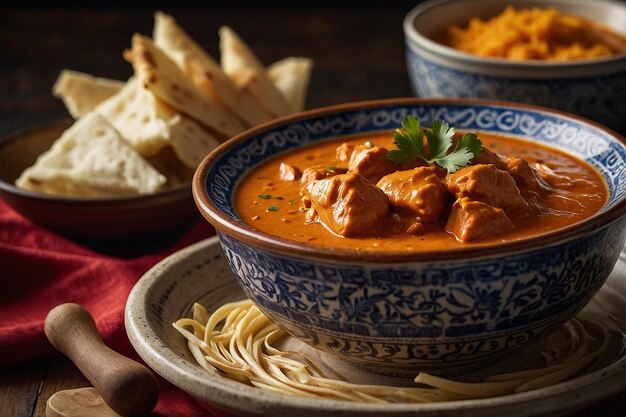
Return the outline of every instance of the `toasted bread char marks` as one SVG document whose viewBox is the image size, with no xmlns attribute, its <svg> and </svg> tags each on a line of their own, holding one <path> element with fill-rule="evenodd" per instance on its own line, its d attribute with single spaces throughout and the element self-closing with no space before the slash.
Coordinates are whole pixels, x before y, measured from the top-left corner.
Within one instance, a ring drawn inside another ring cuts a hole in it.
<svg viewBox="0 0 626 417">
<path fill-rule="evenodd" d="M 218 103 L 225 107 L 241 120 L 247 126 L 253 126 L 272 119 L 272 115 L 264 110 L 252 97 L 240 89 L 231 78 L 226 75 L 218 63 L 179 26 L 173 17 L 161 12 L 155 13 L 154 40 L 156 46 L 162 50 L 184 71 L 191 77 L 198 87 L 211 96 Z"/>
<path fill-rule="evenodd" d="M 187 167 L 195 169 L 203 157 L 220 143 L 219 138 L 190 118 L 178 112 L 173 108 L 156 97 L 148 90 L 144 89 L 136 78 L 130 78 L 123 90 L 97 107 L 96 111 L 106 118 L 134 148 L 138 152 L 145 157 L 149 157 L 159 153 L 164 147 L 172 147 L 175 154 Z"/>
<path fill-rule="evenodd" d="M 232 78 L 239 87 L 246 91 L 261 104 L 266 111 L 277 117 L 289 114 L 294 111 L 287 100 L 270 79 L 264 66 L 252 51 L 232 29 L 223 25 L 219 30 L 220 40 L 221 64 L 224 72 Z"/>
<path fill-rule="evenodd" d="M 141 34 L 133 34 L 130 49 L 124 51 L 123 57 L 133 65 L 134 73 L 126 82 L 102 78 L 70 70 L 61 71 L 52 91 L 55 96 L 62 99 L 70 114 L 77 120 L 33 166 L 25 171 L 16 182 L 18 186 L 42 193 L 78 196 L 118 196 L 150 193 L 190 182 L 194 171 L 204 157 L 222 142 L 250 127 L 266 122 L 278 116 L 295 111 L 268 77 L 264 68 L 243 42 L 232 33 L 226 35 L 238 51 L 233 55 L 245 65 L 253 64 L 253 68 L 239 67 L 237 76 L 244 74 L 245 81 L 241 86 L 197 43 L 179 26 L 173 17 L 156 11 L 153 32 L 154 40 Z M 305 57 L 281 60 L 274 67 L 272 78 L 295 104 L 303 105 L 309 81 L 312 62 Z M 300 179 L 300 171 L 294 169 L 284 174 L 295 180 Z"/>
<path fill-rule="evenodd" d="M 169 132 L 170 126 L 178 116 L 175 110 L 155 97 L 150 91 L 144 89 L 137 78 L 133 76 L 120 92 L 99 105 L 95 110 L 117 129 L 120 133 L 133 147 L 139 153 L 145 157 L 153 155 L 169 144 Z"/>
<path fill-rule="evenodd" d="M 59 75 L 52 89 L 53 95 L 63 101 L 70 114 L 76 119 L 81 117 L 93 110 L 97 105 L 118 92 L 123 88 L 124 83 L 120 81 L 93 76 L 85 73 L 64 69 Z"/>
<path fill-rule="evenodd" d="M 166 183 L 166 178 L 155 169 L 135 151 L 103 117 L 93 111 L 80 119 L 57 140 L 50 149 L 39 157 L 33 166 L 24 171 L 16 181 L 17 186 L 34 191 L 59 195 L 82 196 L 114 196 L 153 193 Z"/>
<path fill-rule="evenodd" d="M 206 155 L 220 144 L 220 140 L 213 134 L 191 119 L 180 114 L 175 123 L 170 123 L 170 144 L 175 154 L 181 162 L 190 168 L 195 169 Z"/>
<path fill-rule="evenodd" d="M 156 96 L 179 111 L 186 114 L 207 127 L 228 138 L 244 130 L 245 126 L 231 114 L 227 112 L 221 107 L 208 95 L 196 87 L 195 83 L 166 55 L 153 44 L 152 40 L 145 36 L 136 33 L 132 39 L 132 52 L 130 58 L 136 74 L 143 87 L 149 90 Z"/>
<path fill-rule="evenodd" d="M 313 67 L 313 59 L 302 57 L 288 57 L 271 64 L 267 69 L 267 73 L 271 81 L 275 84 L 278 89 L 286 98 L 292 109 L 296 112 L 304 110 L 305 106 L 306 93 L 310 80 Z"/>
</svg>

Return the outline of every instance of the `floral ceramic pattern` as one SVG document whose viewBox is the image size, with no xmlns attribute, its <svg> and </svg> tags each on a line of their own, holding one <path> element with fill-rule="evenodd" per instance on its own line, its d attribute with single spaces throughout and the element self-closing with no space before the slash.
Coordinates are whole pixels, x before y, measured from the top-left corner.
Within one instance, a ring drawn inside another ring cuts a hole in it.
<svg viewBox="0 0 626 417">
<path fill-rule="evenodd" d="M 218 233 L 227 259 L 244 292 L 285 330 L 321 349 L 335 353 L 358 365 L 379 372 L 394 372 L 417 365 L 423 368 L 448 364 L 458 365 L 512 348 L 519 347 L 559 326 L 581 309 L 602 285 L 616 261 L 626 236 L 626 219 L 620 219 L 599 230 L 566 242 L 552 242 L 548 247 L 529 253 L 507 253 L 487 259 L 456 259 L 445 261 L 401 264 L 336 263 L 314 256 L 280 254 L 241 242 L 226 234 Z M 426 124 L 437 118 L 444 119 L 460 130 L 471 130 L 525 137 L 573 152 L 597 168 L 606 179 L 609 189 L 609 200 L 604 210 L 616 205 L 626 194 L 626 148 L 607 132 L 587 123 L 537 109 L 526 109 L 507 105 L 428 102 L 401 104 L 396 103 L 314 115 L 267 129 L 238 143 L 222 154 L 210 168 L 204 182 L 208 196 L 216 207 L 234 221 L 242 223 L 234 208 L 233 197 L 238 182 L 246 173 L 268 157 L 320 140 L 396 128 L 407 114 L 412 114 Z"/>
<path fill-rule="evenodd" d="M 623 220 L 607 228 L 564 245 L 558 245 L 531 253 L 511 254 L 488 260 L 467 260 L 405 265 L 339 265 L 319 260 L 300 260 L 247 246 L 221 233 L 220 239 L 229 263 L 246 294 L 294 335 L 302 337 L 322 349 L 340 354 L 355 362 L 371 363 L 373 358 L 385 364 L 417 363 L 421 361 L 456 362 L 523 345 L 528 340 L 552 330 L 577 313 L 593 296 L 608 276 L 619 255 L 626 231 Z"/>
<path fill-rule="evenodd" d="M 583 122 L 554 115 L 538 110 L 529 110 L 507 106 L 453 105 L 433 104 L 380 107 L 306 119 L 280 127 L 251 138 L 230 150 L 209 171 L 205 182 L 208 194 L 217 207 L 232 218 L 241 222 L 233 206 L 233 194 L 236 183 L 251 168 L 269 155 L 274 155 L 312 142 L 329 138 L 398 128 L 406 114 L 412 114 L 424 124 L 430 125 L 433 119 L 444 119 L 460 130 L 474 130 L 533 138 L 538 141 L 574 152 L 597 168 L 607 179 L 610 190 L 610 200 L 607 207 L 613 206 L 626 192 L 626 150 L 623 145 L 603 131 Z"/>
<path fill-rule="evenodd" d="M 487 98 L 536 104 L 563 110 L 590 118 L 622 132 L 626 132 L 626 73 L 622 72 L 596 77 L 570 79 L 566 78 L 555 79 L 547 83 L 531 79 L 492 76 L 476 74 L 465 70 L 457 70 L 425 60 L 408 47 L 406 51 L 407 66 L 415 95 L 421 97 L 478 98 Z"/>
</svg>

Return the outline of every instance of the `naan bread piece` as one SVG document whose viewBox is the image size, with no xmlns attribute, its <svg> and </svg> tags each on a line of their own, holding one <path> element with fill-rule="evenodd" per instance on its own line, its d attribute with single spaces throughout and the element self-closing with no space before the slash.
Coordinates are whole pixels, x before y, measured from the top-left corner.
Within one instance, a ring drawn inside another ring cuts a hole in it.
<svg viewBox="0 0 626 417">
<path fill-rule="evenodd" d="M 96 108 L 97 112 L 107 119 L 132 146 L 139 153 L 144 157 L 149 158 L 159 153 L 165 148 L 171 147 L 182 163 L 194 170 L 202 158 L 214 148 L 220 144 L 220 139 L 192 119 L 180 113 L 145 89 L 135 78 L 131 78 L 122 91 Z M 170 175 L 164 173 L 169 179 Z"/>
<path fill-rule="evenodd" d="M 219 28 L 220 41 L 221 63 L 224 72 L 233 79 L 240 88 L 247 92 L 262 105 L 266 111 L 276 117 L 289 114 L 293 111 L 287 100 L 270 79 L 266 73 L 266 69 L 252 51 L 234 31 L 226 26 Z"/>
<path fill-rule="evenodd" d="M 177 156 L 171 146 L 168 147 L 164 148 L 156 154 L 146 159 L 151 165 L 167 178 L 167 181 L 164 187 L 169 189 L 184 185 L 190 185 L 195 169 L 184 165 Z"/>
<path fill-rule="evenodd" d="M 310 80 L 313 64 L 313 59 L 302 57 L 288 57 L 268 66 L 267 71 L 268 76 L 285 97 L 295 112 L 304 110 L 307 90 Z"/>
<path fill-rule="evenodd" d="M 241 90 L 223 71 L 219 64 L 178 25 L 173 17 L 158 11 L 155 15 L 155 21 L 153 37 L 156 46 L 161 49 L 182 69 L 191 76 L 195 83 L 215 100 L 227 108 L 248 126 L 253 126 L 272 119 L 271 115 L 265 111 L 253 98 Z"/>
<path fill-rule="evenodd" d="M 221 143 L 218 138 L 199 124 L 192 120 L 181 115 L 180 119 L 175 123 L 171 124 L 169 138 L 172 149 L 180 161 L 190 168 L 195 169 L 203 158 Z"/>
<path fill-rule="evenodd" d="M 58 195 L 81 196 L 121 196 L 153 193 L 166 183 L 166 178 L 155 169 L 135 151 L 103 117 L 93 111 L 79 119 L 55 141 L 51 148 L 39 157 L 33 166 L 25 170 L 16 181 L 17 186 L 34 191 Z"/>
<path fill-rule="evenodd" d="M 198 88 L 188 75 L 183 72 L 167 55 L 155 46 L 150 38 L 136 33 L 132 39 L 132 49 L 130 57 L 135 73 L 141 84 L 164 102 L 227 138 L 243 131 L 245 127 L 240 121 L 221 107 L 208 95 Z"/>
<path fill-rule="evenodd" d="M 117 129 L 123 138 L 127 140 L 139 154 L 145 157 L 153 155 L 169 145 L 170 127 L 180 119 L 177 112 L 171 107 L 161 101 L 142 86 L 138 79 L 133 77 L 126 84 L 120 92 L 99 105 L 95 110 Z"/>
<path fill-rule="evenodd" d="M 120 91 L 125 84 L 120 81 L 97 77 L 88 74 L 70 70 L 62 70 L 52 89 L 53 95 L 63 101 L 70 114 L 76 119 L 80 118 L 91 111 L 100 103 Z"/>
</svg>

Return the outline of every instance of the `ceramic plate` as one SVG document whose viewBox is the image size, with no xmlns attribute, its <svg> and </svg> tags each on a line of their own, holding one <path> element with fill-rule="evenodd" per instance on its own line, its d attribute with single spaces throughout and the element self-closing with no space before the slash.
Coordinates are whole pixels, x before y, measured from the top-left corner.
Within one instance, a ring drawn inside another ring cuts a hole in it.
<svg viewBox="0 0 626 417">
<path fill-rule="evenodd" d="M 561 415 L 569 413 L 626 389 L 626 356 L 624 337 L 616 335 L 611 340 L 610 353 L 598 368 L 580 377 L 545 388 L 523 393 L 487 399 L 421 404 L 365 404 L 322 399 L 308 399 L 277 394 L 207 373 L 197 364 L 187 349 L 185 340 L 170 324 L 182 317 L 189 317 L 193 302 L 199 302 L 211 311 L 226 302 L 242 299 L 244 295 L 231 273 L 217 238 L 214 237 L 195 244 L 168 257 L 145 274 L 130 294 L 126 309 L 126 329 L 133 346 L 149 366 L 170 382 L 199 399 L 237 415 L 316 416 L 324 412 L 337 416 L 409 416 L 434 417 L 491 416 L 514 415 L 518 416 Z M 626 254 L 622 253 L 618 265 L 586 311 L 608 313 L 626 322 Z M 352 382 L 396 383 L 354 370 L 327 354 L 320 353 L 290 337 L 282 343 L 298 347 L 317 360 L 349 376 Z"/>
</svg>

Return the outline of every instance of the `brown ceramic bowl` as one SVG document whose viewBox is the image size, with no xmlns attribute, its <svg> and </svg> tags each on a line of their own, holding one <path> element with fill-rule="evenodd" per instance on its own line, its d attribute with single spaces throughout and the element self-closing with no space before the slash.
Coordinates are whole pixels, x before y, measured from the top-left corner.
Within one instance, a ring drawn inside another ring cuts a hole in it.
<svg viewBox="0 0 626 417">
<path fill-rule="evenodd" d="M 35 223 L 60 234 L 90 246 L 103 247 L 125 244 L 145 243 L 179 234 L 199 217 L 193 201 L 190 183 L 181 186 L 149 195 L 102 198 L 86 198 L 48 195 L 29 191 L 16 187 L 13 183 L 23 170 L 32 165 L 39 155 L 46 151 L 61 134 L 73 122 L 68 117 L 12 134 L 0 140 L 0 195 L 8 205 L 21 215 Z"/>
</svg>

